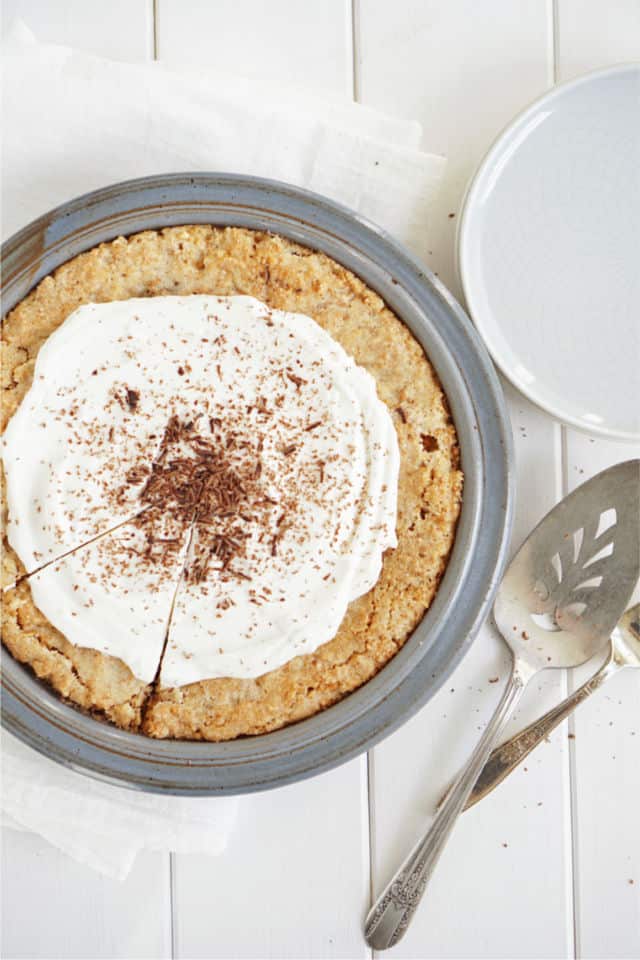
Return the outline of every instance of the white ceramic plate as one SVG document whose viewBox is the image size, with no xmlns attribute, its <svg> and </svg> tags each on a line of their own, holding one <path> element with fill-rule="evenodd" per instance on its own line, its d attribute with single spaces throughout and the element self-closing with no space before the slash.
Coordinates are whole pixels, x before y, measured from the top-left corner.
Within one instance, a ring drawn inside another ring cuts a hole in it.
<svg viewBox="0 0 640 960">
<path fill-rule="evenodd" d="M 640 64 L 628 64 L 591 74 L 557 88 L 531 106 L 503 132 L 482 163 L 467 193 L 458 233 L 458 267 L 469 310 L 498 367 L 527 397 L 562 421 L 587 431 L 621 440 L 640 440 Z"/>
</svg>

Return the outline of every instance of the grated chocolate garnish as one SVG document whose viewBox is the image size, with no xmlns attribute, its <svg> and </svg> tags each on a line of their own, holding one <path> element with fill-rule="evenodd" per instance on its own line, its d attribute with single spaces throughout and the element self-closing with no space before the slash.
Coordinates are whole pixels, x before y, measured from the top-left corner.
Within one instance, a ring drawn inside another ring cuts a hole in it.
<svg viewBox="0 0 640 960">
<path fill-rule="evenodd" d="M 299 390 L 302 385 L 309 382 L 303 378 L 288 371 L 286 373 L 287 378 L 297 387 L 295 388 Z"/>
<path fill-rule="evenodd" d="M 259 451 L 245 442 L 231 429 L 209 436 L 196 434 L 193 421 L 184 421 L 173 415 L 167 422 L 157 455 L 150 472 L 146 463 L 136 464 L 126 473 L 127 484 L 139 484 L 146 480 L 139 495 L 140 506 L 147 509 L 136 517 L 134 522 L 146 535 L 147 553 L 161 562 L 173 563 L 176 550 L 190 529 L 194 529 L 190 553 L 185 564 L 185 579 L 193 583 L 203 582 L 212 566 L 232 576 L 249 579 L 230 562 L 243 557 L 253 526 L 269 528 L 270 506 L 276 502 L 267 496 L 261 484 L 262 462 Z M 160 536 L 155 530 L 159 523 L 176 531 L 176 536 Z M 211 429 L 220 422 L 212 418 L 209 422 Z"/>
<path fill-rule="evenodd" d="M 135 412 L 137 408 L 140 398 L 140 393 L 138 390 L 127 388 L 126 391 L 126 398 L 128 407 L 131 412 Z"/>
</svg>

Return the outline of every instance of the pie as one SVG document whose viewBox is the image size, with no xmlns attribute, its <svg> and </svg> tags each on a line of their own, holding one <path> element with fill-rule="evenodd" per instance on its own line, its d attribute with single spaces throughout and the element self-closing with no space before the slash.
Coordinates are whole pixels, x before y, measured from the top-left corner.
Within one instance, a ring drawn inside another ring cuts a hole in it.
<svg viewBox="0 0 640 960">
<path fill-rule="evenodd" d="M 325 709 L 373 677 L 405 643 L 433 600 L 453 545 L 463 488 L 457 437 L 445 395 L 420 344 L 373 290 L 331 258 L 277 235 L 245 229 L 192 225 L 149 231 L 101 245 L 72 259 L 46 278 L 4 318 L 2 345 L 2 431 L 15 415 L 31 417 L 29 433 L 8 429 L 3 492 L 3 642 L 10 652 L 69 702 L 123 728 L 153 737 L 219 741 L 271 731 Z M 14 547 L 44 528 L 51 553 Z M 119 616 L 100 633 L 116 602 Z M 50 397 L 39 423 L 39 397 Z M 85 498 L 91 509 L 68 509 Z"/>
</svg>

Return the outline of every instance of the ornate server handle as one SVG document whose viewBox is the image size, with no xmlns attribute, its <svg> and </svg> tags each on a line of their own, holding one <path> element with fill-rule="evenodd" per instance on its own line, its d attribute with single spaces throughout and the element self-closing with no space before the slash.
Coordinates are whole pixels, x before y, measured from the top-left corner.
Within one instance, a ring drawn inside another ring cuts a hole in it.
<svg viewBox="0 0 640 960">
<path fill-rule="evenodd" d="M 559 705 L 548 712 L 492 752 L 477 781 L 465 805 L 465 810 L 472 806 L 488 794 L 556 727 L 580 704 L 621 668 L 610 656 L 594 675 Z"/>
<path fill-rule="evenodd" d="M 393 946 L 400 940 L 408 926 L 455 823 L 463 808 L 476 780 L 504 726 L 521 696 L 530 675 L 526 667 L 516 662 L 500 702 L 480 741 L 438 813 L 426 835 L 414 848 L 370 911 L 365 922 L 365 937 L 369 945 L 379 950 Z"/>
</svg>

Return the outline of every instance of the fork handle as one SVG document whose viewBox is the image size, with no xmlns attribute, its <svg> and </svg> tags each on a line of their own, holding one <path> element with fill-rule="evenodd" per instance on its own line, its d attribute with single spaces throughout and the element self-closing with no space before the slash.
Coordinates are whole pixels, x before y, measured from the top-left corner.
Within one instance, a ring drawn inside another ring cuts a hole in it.
<svg viewBox="0 0 640 960">
<path fill-rule="evenodd" d="M 557 706 L 532 723 L 492 752 L 477 781 L 463 809 L 468 809 L 488 794 L 553 730 L 581 703 L 594 692 L 608 679 L 622 668 L 610 657 L 592 677 Z"/>
<path fill-rule="evenodd" d="M 364 931 L 367 943 L 376 950 L 383 950 L 395 945 L 405 933 L 451 832 L 461 812 L 477 778 L 504 726 L 517 704 L 532 673 L 525 665 L 515 660 L 508 683 L 500 702 L 481 739 L 425 835 L 414 848 L 371 909 L 366 919 Z"/>
</svg>

